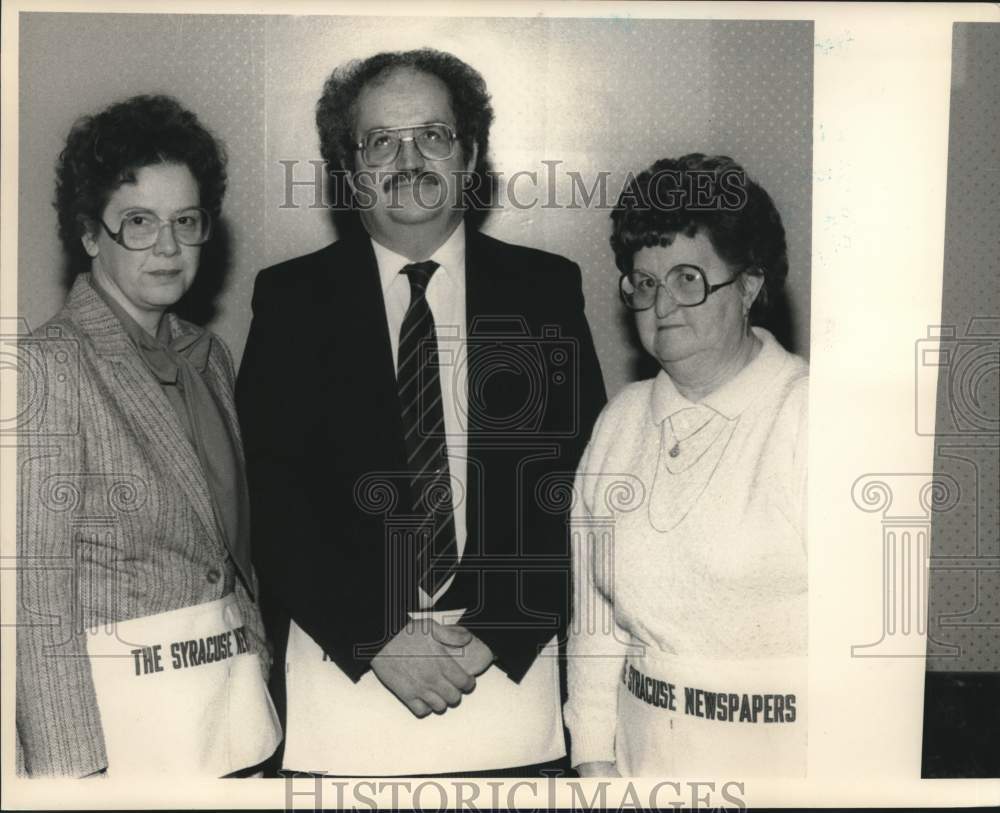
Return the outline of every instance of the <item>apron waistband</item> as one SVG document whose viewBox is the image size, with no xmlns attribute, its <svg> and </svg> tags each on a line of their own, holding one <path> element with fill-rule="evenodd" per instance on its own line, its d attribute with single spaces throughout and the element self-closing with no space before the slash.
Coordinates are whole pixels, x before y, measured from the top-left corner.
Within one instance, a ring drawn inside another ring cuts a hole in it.
<svg viewBox="0 0 1000 813">
<path fill-rule="evenodd" d="M 169 651 L 175 644 L 184 646 L 186 642 L 206 640 L 226 636 L 232 646 L 233 654 L 241 654 L 249 646 L 244 629 L 244 620 L 234 592 L 219 599 L 170 611 L 89 628 L 87 632 L 88 648 L 91 656 L 112 656 L 131 655 L 136 648 L 149 648 L 159 646 Z M 178 630 L 184 630 L 182 638 L 178 638 Z M 219 641 L 216 645 L 221 647 L 224 642 Z"/>
</svg>

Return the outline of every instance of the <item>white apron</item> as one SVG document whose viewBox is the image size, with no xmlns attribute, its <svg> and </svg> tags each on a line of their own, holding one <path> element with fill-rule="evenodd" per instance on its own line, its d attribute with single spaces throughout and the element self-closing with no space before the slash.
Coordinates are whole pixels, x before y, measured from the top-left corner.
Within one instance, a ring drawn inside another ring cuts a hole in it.
<svg viewBox="0 0 1000 813">
<path fill-rule="evenodd" d="M 292 621 L 287 652 L 287 727 L 283 768 L 296 771 L 321 772 L 344 776 L 398 775 L 461 772 L 526 765 L 558 759 L 566 754 L 562 724 L 555 640 L 551 641 L 532 665 L 520 684 L 516 684 L 494 665 L 476 678 L 476 689 L 443 714 L 417 718 L 369 671 L 355 684 L 334 662 L 324 659 L 324 651 Z M 428 614 L 441 624 L 456 623 L 462 611 L 441 611 Z"/>
<path fill-rule="evenodd" d="M 219 600 L 88 630 L 88 650 L 111 776 L 218 777 L 260 763 L 274 752 L 280 740 L 280 726 L 262 675 L 259 654 L 249 651 L 243 619 L 233 593 Z"/>
<path fill-rule="evenodd" d="M 622 776 L 706 777 L 710 776 L 755 777 L 763 776 L 806 777 L 806 712 L 807 662 L 805 657 L 781 657 L 753 660 L 684 658 L 659 653 L 626 659 L 619 689 L 615 757 Z"/>
</svg>

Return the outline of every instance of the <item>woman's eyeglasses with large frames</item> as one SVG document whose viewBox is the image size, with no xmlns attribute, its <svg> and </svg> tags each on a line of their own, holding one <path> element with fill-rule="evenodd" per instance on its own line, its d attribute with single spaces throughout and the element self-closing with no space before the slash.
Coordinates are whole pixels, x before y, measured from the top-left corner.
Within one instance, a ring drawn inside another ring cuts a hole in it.
<svg viewBox="0 0 1000 813">
<path fill-rule="evenodd" d="M 642 311 L 651 308 L 655 303 L 658 289 L 662 286 L 680 307 L 695 307 L 704 303 L 711 294 L 734 283 L 738 279 L 738 275 L 725 282 L 710 286 L 704 272 L 698 265 L 681 264 L 671 268 L 662 281 L 650 273 L 640 270 L 634 270 L 620 277 L 620 295 L 625 305 L 633 311 Z"/>
<path fill-rule="evenodd" d="M 164 227 L 171 228 L 174 239 L 179 243 L 190 246 L 203 245 L 211 236 L 211 215 L 203 208 L 190 208 L 177 213 L 165 221 L 149 210 L 137 210 L 128 213 L 123 217 L 117 232 L 112 231 L 101 218 L 99 221 L 109 236 L 124 248 L 136 251 L 152 248 L 159 238 L 159 234 Z"/>
</svg>

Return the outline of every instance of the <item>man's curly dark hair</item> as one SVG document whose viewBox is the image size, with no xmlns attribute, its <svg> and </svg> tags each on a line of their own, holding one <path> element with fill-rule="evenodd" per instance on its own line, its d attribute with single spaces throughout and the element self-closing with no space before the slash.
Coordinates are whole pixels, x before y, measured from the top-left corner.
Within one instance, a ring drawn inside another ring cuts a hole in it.
<svg viewBox="0 0 1000 813">
<path fill-rule="evenodd" d="M 316 109 L 316 121 L 320 139 L 321 153 L 331 172 L 354 169 L 354 129 L 357 118 L 357 100 L 364 87 L 398 69 L 409 69 L 433 75 L 442 81 L 448 89 L 459 139 L 465 155 L 469 155 L 474 144 L 478 146 L 477 173 L 485 166 L 490 130 L 494 115 L 485 81 L 475 69 L 451 54 L 425 48 L 402 52 L 382 52 L 362 60 L 354 60 L 336 68 L 327 79 Z"/>
<path fill-rule="evenodd" d="M 635 253 L 644 247 L 669 246 L 677 233 L 692 237 L 700 231 L 706 235 L 716 252 L 734 273 L 746 273 L 763 276 L 764 283 L 751 310 L 751 318 L 757 323 L 780 292 L 788 273 L 785 233 L 779 213 L 767 192 L 747 175 L 743 167 L 727 156 L 708 156 L 697 152 L 672 159 L 660 159 L 626 185 L 612 214 L 613 229 L 610 241 L 621 274 L 630 273 Z"/>
<path fill-rule="evenodd" d="M 114 104 L 97 114 L 78 119 L 71 129 L 57 163 L 55 207 L 58 213 L 59 235 L 76 271 L 89 264 L 80 239 L 89 221 L 99 220 L 109 199 L 122 184 L 135 182 L 137 170 L 163 162 L 187 165 L 199 188 L 201 207 L 209 211 L 214 220 L 219 216 L 226 187 L 226 155 L 224 147 L 199 121 L 196 115 L 168 95 L 139 95 Z"/>
</svg>

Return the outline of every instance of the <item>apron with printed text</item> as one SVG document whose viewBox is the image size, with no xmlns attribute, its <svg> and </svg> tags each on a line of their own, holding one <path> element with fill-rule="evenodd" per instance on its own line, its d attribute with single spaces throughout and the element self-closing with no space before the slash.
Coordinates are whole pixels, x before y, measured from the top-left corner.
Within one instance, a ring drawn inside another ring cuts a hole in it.
<svg viewBox="0 0 1000 813">
<path fill-rule="evenodd" d="M 280 726 L 263 678 L 259 654 L 253 652 L 234 593 L 219 600 L 88 630 L 88 651 L 107 752 L 109 776 L 142 775 L 219 777 L 262 762 L 274 752 L 280 740 Z"/>
<path fill-rule="evenodd" d="M 626 659 L 619 688 L 616 751 L 618 770 L 624 776 L 666 776 L 689 777 L 726 776 L 735 778 L 769 776 L 794 778 L 806 776 L 806 714 L 807 658 L 790 656 L 761 659 L 717 659 L 678 657 L 658 652 Z"/>
<path fill-rule="evenodd" d="M 521 682 L 515 684 L 494 664 L 476 678 L 475 691 L 463 697 L 459 706 L 419 719 L 368 670 L 356 684 L 326 654 L 314 640 L 292 620 L 287 651 L 287 727 L 283 766 L 287 770 L 318 772 L 349 776 L 429 774 L 521 766 L 558 759 L 566 754 L 559 697 L 558 650 L 554 639 L 542 650 Z M 457 623 L 462 611 L 433 611 L 410 614 L 414 617 L 427 615 L 442 624 Z"/>
</svg>

